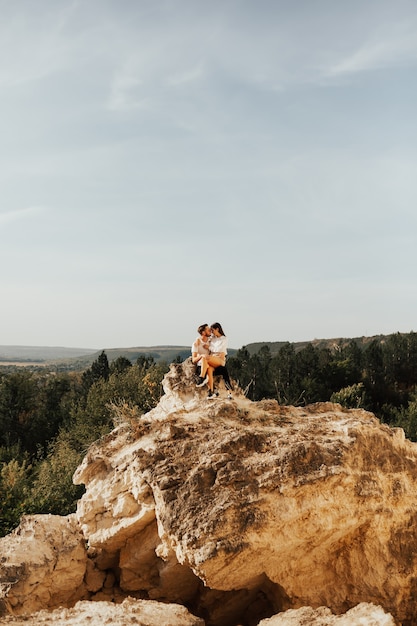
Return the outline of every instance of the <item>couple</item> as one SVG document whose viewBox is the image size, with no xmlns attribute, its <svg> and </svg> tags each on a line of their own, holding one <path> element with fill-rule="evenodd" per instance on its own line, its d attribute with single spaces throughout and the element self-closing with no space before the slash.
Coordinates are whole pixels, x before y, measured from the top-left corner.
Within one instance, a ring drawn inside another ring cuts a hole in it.
<svg viewBox="0 0 417 626">
<path fill-rule="evenodd" d="M 207 384 L 209 389 L 208 394 L 209 399 L 214 397 L 214 384 L 213 373 L 216 368 L 220 366 L 225 366 L 227 351 L 227 339 L 220 323 L 216 322 L 210 326 L 206 324 L 202 324 L 198 329 L 199 336 L 192 345 L 192 362 L 196 364 L 200 369 L 200 375 L 197 387 L 201 387 Z"/>
</svg>

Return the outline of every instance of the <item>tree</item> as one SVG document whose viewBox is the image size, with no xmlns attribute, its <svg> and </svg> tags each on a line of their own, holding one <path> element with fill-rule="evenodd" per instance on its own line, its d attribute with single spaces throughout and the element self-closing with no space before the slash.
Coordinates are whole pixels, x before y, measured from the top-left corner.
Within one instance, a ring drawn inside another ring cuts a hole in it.
<svg viewBox="0 0 417 626">
<path fill-rule="evenodd" d="M 272 362 L 275 391 L 278 402 L 285 405 L 292 404 L 299 404 L 302 400 L 304 390 L 300 388 L 299 379 L 296 370 L 296 355 L 294 345 L 288 342 L 280 348 L 277 356 L 273 358 Z"/>
<path fill-rule="evenodd" d="M 364 359 L 365 375 L 369 385 L 372 387 L 383 385 L 384 377 L 384 358 L 381 344 L 375 338 L 367 347 L 364 353 Z"/>
<path fill-rule="evenodd" d="M 352 340 L 342 350 L 342 354 L 343 358 L 347 359 L 349 366 L 349 373 L 352 379 L 356 381 L 360 380 L 362 376 L 363 366 L 363 353 L 361 349 L 358 345 L 356 341 Z"/>
<path fill-rule="evenodd" d="M 30 492 L 30 482 L 29 477 L 31 468 L 26 461 L 19 462 L 16 458 L 3 464 L 0 469 L 0 500 L 1 504 L 0 511 L 0 536 L 4 535 L 12 531 L 19 523 L 21 515 L 25 512 L 25 501 L 27 496 Z"/>
<path fill-rule="evenodd" d="M 409 379 L 409 342 L 406 336 L 397 333 L 390 336 L 382 347 L 382 352 L 385 378 L 387 382 L 392 385 L 397 386 L 407 387 Z"/>
<path fill-rule="evenodd" d="M 237 382 L 242 389 L 246 389 L 252 382 L 251 374 L 249 370 L 249 366 L 251 357 L 249 352 L 244 345 L 234 356 L 228 358 L 227 365 L 230 376 L 237 381 Z"/>
<path fill-rule="evenodd" d="M 25 500 L 25 511 L 33 513 L 47 513 L 59 515 L 65 515 L 75 511 L 77 502 L 82 495 L 84 490 L 83 486 L 74 485 L 72 478 L 75 470 L 82 460 L 82 453 L 76 451 L 65 438 L 60 438 L 51 445 L 50 451 L 46 458 L 39 463 L 36 472 L 32 487 Z"/>
<path fill-rule="evenodd" d="M 366 408 L 366 396 L 365 389 L 363 383 L 359 383 L 346 387 L 338 391 L 333 393 L 330 399 L 332 402 L 341 404 L 344 408 Z"/>
<path fill-rule="evenodd" d="M 28 435 L 28 424 L 38 408 L 38 386 L 37 381 L 32 373 L 25 371 L 18 371 L 2 378 L 0 382 L 0 445 L 6 446 L 10 446 L 19 442 L 23 442 L 24 447 L 28 449 L 32 448 L 34 443 Z"/>
<path fill-rule="evenodd" d="M 141 355 L 137 358 L 136 365 L 143 371 L 144 371 L 148 370 L 151 366 L 155 365 L 155 360 L 153 356 L 151 355 Z"/>
<path fill-rule="evenodd" d="M 70 411 L 70 407 L 74 397 L 74 391 L 73 384 L 77 383 L 76 377 L 65 374 L 61 374 L 57 376 L 50 376 L 44 379 L 40 378 L 38 381 L 38 388 L 36 408 L 27 424 L 27 438 L 31 445 L 31 450 L 34 451 L 35 445 L 39 454 L 38 446 L 43 448 L 43 453 L 46 454 L 47 446 L 47 442 L 56 436 L 62 424 L 69 419 Z"/>
<path fill-rule="evenodd" d="M 364 352 L 364 376 L 363 380 L 370 402 L 370 409 L 377 414 L 381 411 L 384 405 L 392 403 L 395 395 L 397 395 L 394 387 L 386 384 L 384 361 L 384 353 L 380 343 L 375 338 L 367 347 Z"/>
<path fill-rule="evenodd" d="M 120 356 L 112 362 L 110 366 L 110 374 L 117 373 L 119 374 L 124 372 L 124 371 L 129 368 L 133 366 L 130 360 L 123 356 Z"/>
<path fill-rule="evenodd" d="M 323 398 L 323 389 L 320 381 L 319 352 L 312 344 L 308 344 L 306 347 L 295 354 L 295 368 L 297 375 L 298 387 L 296 393 L 298 398 L 302 394 L 302 396 L 306 403 L 316 402 Z"/>
<path fill-rule="evenodd" d="M 406 437 L 415 442 L 417 441 L 417 394 L 413 393 L 406 407 L 393 408 L 391 407 L 389 423 L 394 426 L 403 427 Z"/>
<path fill-rule="evenodd" d="M 92 363 L 91 367 L 83 373 L 82 379 L 83 387 L 86 394 L 94 382 L 101 380 L 107 380 L 110 374 L 110 369 L 108 359 L 105 351 L 102 351 L 97 359 Z"/>
</svg>

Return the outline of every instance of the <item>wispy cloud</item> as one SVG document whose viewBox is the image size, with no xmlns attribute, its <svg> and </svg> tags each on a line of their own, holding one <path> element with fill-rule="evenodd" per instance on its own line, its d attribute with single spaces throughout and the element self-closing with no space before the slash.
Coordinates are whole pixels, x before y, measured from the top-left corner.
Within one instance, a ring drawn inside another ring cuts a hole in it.
<svg viewBox="0 0 417 626">
<path fill-rule="evenodd" d="M 203 68 L 200 63 L 199 65 L 185 69 L 181 72 L 175 73 L 169 78 L 169 84 L 176 86 L 184 85 L 192 83 L 201 79 L 204 73 Z"/>
<path fill-rule="evenodd" d="M 73 62 L 72 50 L 77 41 L 77 33 L 70 37 L 67 30 L 71 25 L 71 21 L 78 6 L 78 2 L 74 1 L 63 5 L 44 4 L 39 7 L 25 3 L 8 7 L 2 7 L 2 19 L 0 25 L 0 54 L 3 61 L 0 68 L 0 87 L 11 87 L 41 79 L 62 69 L 68 68 Z"/>
<path fill-rule="evenodd" d="M 109 99 L 107 105 L 110 110 L 117 111 L 123 111 L 147 106 L 148 99 L 140 95 L 140 88 L 144 82 L 136 76 L 134 71 L 127 66 L 114 76 L 111 82 Z"/>
<path fill-rule="evenodd" d="M 417 65 L 417 21 L 405 23 L 391 24 L 389 28 L 372 33 L 368 37 L 335 63 L 331 65 L 324 71 L 328 77 L 335 77 L 362 72 L 378 70 L 392 67 Z"/>
<path fill-rule="evenodd" d="M 27 218 L 31 218 L 44 212 L 47 208 L 40 206 L 31 206 L 27 207 L 13 210 L 4 211 L 0 212 L 0 224 L 6 224 L 18 220 L 26 219 Z"/>
</svg>

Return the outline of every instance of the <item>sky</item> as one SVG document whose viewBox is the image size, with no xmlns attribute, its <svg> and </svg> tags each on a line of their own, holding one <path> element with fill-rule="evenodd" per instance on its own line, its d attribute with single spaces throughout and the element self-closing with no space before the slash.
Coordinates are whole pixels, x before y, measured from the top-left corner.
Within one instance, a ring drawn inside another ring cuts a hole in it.
<svg viewBox="0 0 417 626">
<path fill-rule="evenodd" d="M 416 331 L 417 203 L 417 3 L 413 0 L 97 0 L 0 0 L 0 345 L 59 346 L 102 349 L 120 347 L 192 344 L 199 324 L 220 322 L 234 349 L 258 341 L 307 341 L 317 338 L 354 337 Z"/>
</svg>

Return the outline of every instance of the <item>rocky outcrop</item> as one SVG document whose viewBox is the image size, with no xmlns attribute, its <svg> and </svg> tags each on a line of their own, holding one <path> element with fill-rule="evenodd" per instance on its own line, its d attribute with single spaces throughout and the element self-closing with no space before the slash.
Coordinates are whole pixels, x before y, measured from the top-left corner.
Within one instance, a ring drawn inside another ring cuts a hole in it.
<svg viewBox="0 0 417 626">
<path fill-rule="evenodd" d="M 371 611 L 385 621 L 365 622 L 390 625 L 390 613 L 401 624 L 416 624 L 417 457 L 417 445 L 405 440 L 403 431 L 390 429 L 365 410 L 344 410 L 338 405 L 327 403 L 298 408 L 279 406 L 275 401 L 251 402 L 237 390 L 230 401 L 220 383 L 220 398 L 208 401 L 204 391 L 195 387 L 193 368 L 189 361 L 172 366 L 164 381 L 165 394 L 156 408 L 140 418 L 126 409 L 121 426 L 91 447 L 73 479 L 87 488 L 75 514 L 88 546 L 83 583 L 73 582 L 74 597 L 66 597 L 67 604 L 80 598 L 120 602 L 126 597 L 185 605 L 191 613 L 203 619 L 207 626 L 257 625 L 262 619 L 276 620 L 295 617 L 295 610 L 321 611 L 317 624 L 358 624 L 358 611 Z M 2 593 L 11 607 L 10 590 Z M 298 622 L 264 621 L 271 624 Z"/>
<path fill-rule="evenodd" d="M 40 611 L 31 616 L 17 617 L 4 617 L 0 622 L 4 626 L 87 626 L 102 626 L 106 624 L 113 626 L 177 626 L 204 626 L 205 621 L 190 614 L 185 607 L 153 601 L 137 600 L 128 598 L 120 604 L 115 604 L 107 602 L 92 602 L 84 601 L 78 602 L 72 609 L 60 609 L 52 611 Z M 395 626 L 393 618 L 384 612 L 382 608 L 363 603 L 343 614 L 338 616 L 333 615 L 328 608 L 322 607 L 315 609 L 307 607 L 296 610 L 289 610 L 276 616 L 262 620 L 258 626 Z"/>
<path fill-rule="evenodd" d="M 393 618 L 383 611 L 382 607 L 376 607 L 370 604 L 362 603 L 342 615 L 333 615 L 329 609 L 325 607 L 314 609 L 310 607 L 306 607 L 296 610 L 289 610 L 279 615 L 261 621 L 258 626 L 395 626 Z"/>
<path fill-rule="evenodd" d="M 122 626 L 204 626 L 204 621 L 190 614 L 185 607 L 172 604 L 165 604 L 153 601 L 137 600 L 128 598 L 120 604 L 115 604 L 107 602 L 94 602 L 82 601 L 77 603 L 74 608 L 57 610 L 51 612 L 45 611 L 38 612 L 30 617 L 7 617 L 0 620 L 1 625 L 24 626 L 100 626 L 106 625 Z"/>
<path fill-rule="evenodd" d="M 64 517 L 48 515 L 24 516 L 19 527 L 12 533 L 0 539 L 0 614 L 5 611 L 18 614 L 34 612 L 46 608 L 52 608 L 76 602 L 83 594 L 83 580 L 86 572 L 87 556 L 84 537 L 75 516 Z"/>
</svg>

